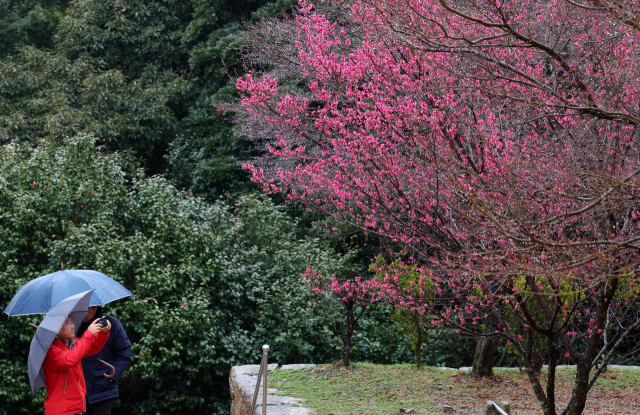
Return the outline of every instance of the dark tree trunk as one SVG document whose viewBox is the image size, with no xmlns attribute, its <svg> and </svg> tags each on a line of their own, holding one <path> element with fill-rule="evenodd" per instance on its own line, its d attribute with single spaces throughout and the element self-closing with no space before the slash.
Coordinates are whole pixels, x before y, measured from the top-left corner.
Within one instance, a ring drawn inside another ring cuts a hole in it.
<svg viewBox="0 0 640 415">
<path fill-rule="evenodd" d="M 351 345 L 351 339 L 357 323 L 364 310 L 363 306 L 358 314 L 355 310 L 357 303 L 353 300 L 343 301 L 343 322 L 344 326 L 341 335 L 341 339 L 343 344 L 342 351 L 342 363 L 345 367 L 349 367 L 349 360 Z"/>
<path fill-rule="evenodd" d="M 477 343 L 473 361 L 472 373 L 481 376 L 491 376 L 493 373 L 493 363 L 497 348 L 497 340 L 495 336 L 490 336 L 486 337 L 481 337 Z"/>
<path fill-rule="evenodd" d="M 581 415 L 585 407 L 588 393 L 592 384 L 590 386 L 591 370 L 593 367 L 593 362 L 597 355 L 599 343 L 602 338 L 601 332 L 605 330 L 606 319 L 609 306 L 619 284 L 619 280 L 615 278 L 604 283 L 598 303 L 595 320 L 595 333 L 591 337 L 585 351 L 576 362 L 576 374 L 574 388 L 574 397 L 568 415 Z M 596 372 L 596 375 L 600 373 Z"/>
<path fill-rule="evenodd" d="M 548 364 L 547 385 L 547 389 L 546 394 L 549 413 L 554 414 L 556 413 L 555 391 L 556 369 L 557 362 L 556 361 L 556 351 L 554 343 L 554 338 L 553 334 L 548 336 L 549 348 Z"/>
<path fill-rule="evenodd" d="M 344 336 L 342 336 L 343 345 L 342 352 L 342 362 L 343 366 L 348 367 L 349 365 L 350 343 L 350 337 Z"/>
<path fill-rule="evenodd" d="M 573 403 L 569 411 L 569 415 L 580 415 L 584 410 L 589 389 L 589 379 L 591 366 L 586 358 L 583 362 L 577 363 L 574 390 L 574 396 Z"/>
<path fill-rule="evenodd" d="M 420 316 L 416 316 L 415 320 L 417 336 L 415 346 L 415 359 L 416 369 L 421 369 L 422 366 L 421 361 L 421 347 L 423 343 L 424 339 L 424 335 L 423 328 L 421 322 Z"/>
<path fill-rule="evenodd" d="M 538 374 L 541 370 L 543 365 L 543 361 L 541 356 L 536 346 L 536 337 L 534 332 L 530 327 L 527 331 L 528 340 L 527 343 L 527 359 L 531 368 Z"/>
<path fill-rule="evenodd" d="M 505 347 L 500 359 L 498 363 L 498 367 L 503 367 L 504 360 L 506 356 L 507 352 L 507 347 L 505 344 Z"/>
</svg>

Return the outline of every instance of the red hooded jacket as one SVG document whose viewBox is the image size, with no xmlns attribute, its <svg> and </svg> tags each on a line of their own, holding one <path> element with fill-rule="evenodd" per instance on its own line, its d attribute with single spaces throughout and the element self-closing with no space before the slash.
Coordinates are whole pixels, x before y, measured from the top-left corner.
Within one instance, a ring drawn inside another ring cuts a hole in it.
<svg viewBox="0 0 640 415">
<path fill-rule="evenodd" d="M 91 331 L 87 330 L 81 338 L 75 338 L 74 346 L 71 350 L 66 342 L 57 337 L 50 347 L 42 366 L 44 372 L 47 395 L 44 405 L 46 415 L 68 415 L 82 412 L 86 410 L 86 403 L 85 399 L 86 389 L 81 363 L 81 359 L 88 353 L 92 355 L 98 353 L 107 341 L 109 336 L 109 332 L 99 332 L 95 337 Z"/>
</svg>

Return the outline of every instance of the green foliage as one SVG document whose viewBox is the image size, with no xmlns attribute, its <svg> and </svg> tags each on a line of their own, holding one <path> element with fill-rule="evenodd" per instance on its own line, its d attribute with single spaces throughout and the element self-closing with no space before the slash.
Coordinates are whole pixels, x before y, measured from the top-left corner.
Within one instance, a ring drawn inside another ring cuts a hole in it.
<svg viewBox="0 0 640 415">
<path fill-rule="evenodd" d="M 414 298 L 418 298 L 433 297 L 434 285 L 431 279 L 425 279 L 425 270 L 418 265 L 405 263 L 399 256 L 387 267 L 387 262 L 380 254 L 375 261 L 371 264 L 370 270 L 377 273 L 376 277 L 382 281 L 390 268 L 394 271 L 394 275 L 397 280 L 396 284 L 399 288 L 411 293 Z M 427 336 L 427 331 L 429 328 L 434 329 L 429 323 L 435 318 L 426 312 L 425 308 L 415 307 L 409 308 L 398 308 L 395 310 L 392 319 L 398 323 L 398 328 L 410 338 L 411 344 L 414 351 L 414 361 L 418 369 L 422 367 L 422 347 Z"/>
<path fill-rule="evenodd" d="M 53 35 L 63 11 L 66 7 L 68 0 L 0 0 L 0 58 L 15 52 L 23 46 L 30 45 L 40 48 L 51 47 Z"/>
<path fill-rule="evenodd" d="M 98 1 L 94 0 L 78 0 L 71 3 L 64 14 L 57 14 L 60 21 L 51 42 L 45 42 L 50 49 L 27 46 L 20 47 L 14 55 L 0 62 L 0 144 L 13 140 L 30 141 L 46 138 L 60 141 L 64 136 L 91 132 L 112 150 L 133 152 L 152 173 L 162 172 L 168 145 L 175 135 L 175 125 L 185 111 L 185 98 L 189 98 L 189 84 L 183 79 L 188 69 L 188 56 L 182 42 L 182 34 L 190 19 L 192 10 L 189 2 L 170 0 L 143 1 L 127 0 Z"/>
<path fill-rule="evenodd" d="M 360 320 L 352 339 L 353 346 L 350 357 L 353 362 L 370 362 L 382 364 L 394 364 L 412 362 L 416 361 L 416 352 L 415 343 L 417 339 L 416 327 L 406 318 L 399 319 L 396 313 L 400 310 L 387 304 L 381 304 L 381 307 L 370 308 Z M 428 330 L 424 329 L 420 354 L 420 359 L 423 366 L 454 367 L 471 366 L 474 354 L 476 339 L 462 337 L 454 330 L 441 328 Z"/>
<path fill-rule="evenodd" d="M 183 32 L 191 17 L 192 7 L 189 1 L 177 0 L 76 0 L 71 5 L 62 20 L 57 32 L 58 42 L 55 47 L 70 59 L 77 59 L 85 55 L 101 61 L 105 68 L 119 70 L 129 79 L 140 78 L 150 64 L 162 70 L 171 70 L 177 75 L 183 75 L 187 68 L 187 55 L 181 40 Z"/>
<path fill-rule="evenodd" d="M 351 340 L 352 348 L 350 355 L 350 359 L 355 362 L 372 362 L 386 364 L 404 363 L 412 361 L 412 352 L 410 338 L 393 320 L 393 307 L 388 304 L 380 304 L 380 307 L 374 306 L 370 307 L 365 314 L 359 321 L 355 332 Z"/>
<path fill-rule="evenodd" d="M 210 197 L 231 193 L 238 194 L 253 187 L 241 165 L 251 147 L 235 134 L 230 117 L 214 109 L 214 104 L 234 98 L 233 78 L 242 68 L 239 50 L 244 42 L 241 22 L 264 13 L 276 13 L 291 6 L 293 0 L 245 0 L 239 1 L 221 0 L 77 0 L 69 3 L 65 0 L 37 0 L 25 2 L 0 0 L 0 53 L 0 96 L 0 145 L 12 140 L 33 141 L 43 138 L 57 139 L 81 133 L 93 133 L 112 151 L 132 151 L 150 174 L 164 173 L 177 186 Z"/>
<path fill-rule="evenodd" d="M 242 192 L 253 187 L 240 165 L 246 158 L 251 146 L 234 132 L 230 116 L 214 108 L 216 103 L 225 102 L 235 98 L 236 94 L 234 84 L 235 78 L 243 69 L 239 51 L 244 46 L 242 22 L 266 13 L 273 14 L 291 7 L 292 0 L 278 0 L 274 2 L 263 0 L 222 1 L 218 0 L 193 0 L 193 16 L 184 32 L 183 41 L 189 55 L 190 102 L 185 116 L 180 121 L 177 134 L 167 154 L 168 165 L 167 177 L 178 186 L 189 189 L 199 194 L 213 196 L 221 194 Z"/>
<path fill-rule="evenodd" d="M 243 192 L 253 187 L 249 181 L 248 176 L 241 168 L 241 162 L 248 147 L 232 130 L 233 125 L 228 116 L 213 109 L 215 88 L 211 87 L 210 94 L 201 93 L 193 98 L 194 100 L 188 109 L 188 113 L 178 124 L 176 137 L 170 143 L 166 158 L 168 163 L 166 173 L 167 177 L 179 187 L 188 189 L 198 194 L 213 197 L 223 194 Z M 194 82 L 193 89 L 198 88 Z"/>
<path fill-rule="evenodd" d="M 0 142 L 7 143 L 14 140 L 32 142 L 45 138 L 60 142 L 65 136 L 83 133 L 97 134 L 110 149 L 119 151 L 134 150 L 137 155 L 149 158 L 161 157 L 163 145 L 170 135 L 176 118 L 168 106 L 180 97 L 185 82 L 170 71 L 160 72 L 149 66 L 140 79 L 129 81 L 119 70 L 103 70 L 86 57 L 70 60 L 59 53 L 49 52 L 26 46 L 12 59 L 0 62 Z"/>
<path fill-rule="evenodd" d="M 19 287 L 31 279 L 59 269 L 59 258 L 67 268 L 95 269 L 113 277 L 136 294 L 131 298 L 107 305 L 107 311 L 121 320 L 133 343 L 134 359 L 121 381 L 120 414 L 165 413 L 221 413 L 227 410 L 225 399 L 227 378 L 232 365 L 258 362 L 261 344 L 273 344 L 273 358 L 280 363 L 328 361 L 340 345 L 332 330 L 335 317 L 330 303 L 309 290 L 300 275 L 310 264 L 329 273 L 345 265 L 316 239 L 295 239 L 295 224 L 265 197 L 246 195 L 231 204 L 222 199 L 211 205 L 197 197 L 178 191 L 160 177 L 128 176 L 121 167 L 127 163 L 119 154 L 104 154 L 89 136 L 65 139 L 60 147 L 40 141 L 37 147 L 13 143 L 3 147 L 0 157 L 0 302 L 6 304 Z M 17 317 L 3 322 L 0 328 L 0 394 L 11 398 L 0 402 L 0 412 L 41 413 L 42 394 L 32 401 L 26 376 L 26 356 L 32 332 L 25 322 L 38 322 L 39 317 Z"/>
<path fill-rule="evenodd" d="M 427 333 L 427 329 L 430 319 L 428 315 L 422 314 L 418 311 L 399 308 L 394 311 L 393 318 L 398 324 L 400 330 L 406 333 L 410 340 L 412 348 L 414 351 L 414 358 L 417 369 L 422 367 L 422 347 Z"/>
</svg>

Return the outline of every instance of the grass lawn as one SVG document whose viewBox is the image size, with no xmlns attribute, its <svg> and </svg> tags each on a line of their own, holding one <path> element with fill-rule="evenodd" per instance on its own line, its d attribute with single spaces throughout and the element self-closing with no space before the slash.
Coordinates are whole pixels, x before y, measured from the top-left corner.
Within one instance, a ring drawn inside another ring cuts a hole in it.
<svg viewBox="0 0 640 415">
<path fill-rule="evenodd" d="M 277 370 L 269 373 L 269 387 L 277 388 L 280 395 L 303 398 L 301 405 L 315 409 L 318 415 L 341 414 L 367 415 L 382 414 L 400 414 L 412 409 L 411 414 L 442 414 L 441 405 L 451 405 L 454 409 L 453 414 L 480 415 L 487 400 L 499 401 L 506 400 L 512 403 L 512 415 L 525 415 L 542 414 L 525 373 L 517 370 L 496 370 L 493 378 L 479 378 L 453 370 L 428 368 L 418 371 L 410 365 L 378 365 L 358 363 L 348 369 L 327 365 L 301 370 Z M 611 415 L 640 414 L 640 370 L 609 369 L 596 383 L 589 394 L 585 415 Z M 571 368 L 558 369 L 557 392 L 558 408 L 568 400 L 575 370 Z"/>
</svg>

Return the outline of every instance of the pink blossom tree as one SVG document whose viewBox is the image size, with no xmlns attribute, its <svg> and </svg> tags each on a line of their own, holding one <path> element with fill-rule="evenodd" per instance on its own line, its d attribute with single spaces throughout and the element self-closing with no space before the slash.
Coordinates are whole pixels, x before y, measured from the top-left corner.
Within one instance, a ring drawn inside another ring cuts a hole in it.
<svg viewBox="0 0 640 415">
<path fill-rule="evenodd" d="M 372 302 L 376 302 L 376 297 L 372 296 L 369 287 L 361 283 L 361 277 L 348 278 L 336 277 L 336 275 L 328 276 L 323 275 L 309 267 L 306 273 L 301 274 L 310 281 L 308 287 L 319 294 L 326 294 L 340 302 L 342 309 L 342 321 L 339 329 L 340 337 L 342 342 L 341 359 L 341 365 L 345 367 L 350 367 L 350 355 L 352 347 L 352 337 L 360 319 L 365 313 Z"/>
<path fill-rule="evenodd" d="M 503 336 L 517 349 L 544 414 L 582 414 L 591 387 L 619 345 L 637 332 L 640 298 L 636 273 L 640 262 L 639 174 L 640 170 L 640 5 L 639 1 L 559 0 L 351 0 L 346 15 L 338 23 L 327 13 L 304 2 L 294 20 L 286 23 L 297 53 L 283 74 L 286 79 L 295 65 L 307 89 L 293 89 L 268 71 L 249 74 L 237 82 L 245 111 L 262 129 L 270 156 L 247 164 L 254 177 L 268 192 L 283 192 L 296 201 L 343 222 L 407 247 L 424 269 L 424 283 L 436 284 L 430 299 L 398 286 L 393 265 L 378 268 L 378 278 L 358 282 L 361 291 L 410 309 L 424 309 L 436 316 L 432 324 L 444 324 L 485 337 Z M 564 359 L 577 365 L 572 396 L 556 397 L 555 387 L 556 365 Z M 541 382 L 537 359 L 547 362 L 546 382 Z"/>
</svg>

